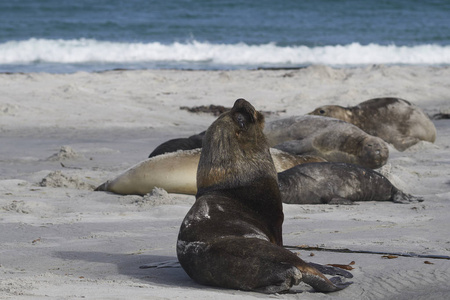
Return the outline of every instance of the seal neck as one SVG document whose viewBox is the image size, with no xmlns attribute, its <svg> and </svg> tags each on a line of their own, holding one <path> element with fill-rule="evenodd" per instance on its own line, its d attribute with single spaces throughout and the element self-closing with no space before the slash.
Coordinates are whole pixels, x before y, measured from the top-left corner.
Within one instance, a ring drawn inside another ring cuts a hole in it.
<svg viewBox="0 0 450 300">
<path fill-rule="evenodd" d="M 282 225 L 284 218 L 281 196 L 277 180 L 270 176 L 265 176 L 254 180 L 248 185 L 242 185 L 232 188 L 215 185 L 198 189 L 196 200 L 205 195 L 217 195 L 221 197 L 225 196 L 231 200 L 229 201 L 236 201 L 245 206 L 255 213 L 256 218 L 265 222 L 270 233 L 270 238 L 272 242 L 278 245 L 282 246 Z"/>
</svg>

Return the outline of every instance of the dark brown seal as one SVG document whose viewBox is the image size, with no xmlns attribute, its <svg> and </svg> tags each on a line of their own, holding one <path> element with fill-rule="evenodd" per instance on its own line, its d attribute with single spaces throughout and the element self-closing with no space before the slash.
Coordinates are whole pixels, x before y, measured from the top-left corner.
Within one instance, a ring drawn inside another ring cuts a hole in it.
<svg viewBox="0 0 450 300">
<path fill-rule="evenodd" d="M 149 158 L 160 155 L 168 153 L 176 152 L 180 150 L 191 150 L 199 148 L 202 148 L 202 142 L 205 132 L 201 132 L 203 133 L 193 135 L 187 138 L 182 138 L 172 139 L 167 141 L 163 143 L 158 146 L 150 153 Z"/>
<path fill-rule="evenodd" d="M 293 154 L 302 155 L 310 155 L 319 156 L 330 162 L 340 162 L 351 163 L 374 169 L 379 168 L 387 162 L 389 155 L 389 151 L 386 144 L 382 139 L 368 134 L 354 125 L 338 119 L 307 115 L 305 116 L 297 116 L 268 122 L 264 131 L 267 137 L 270 146 Z"/>
<path fill-rule="evenodd" d="M 222 114 L 208 129 L 205 136 L 197 174 L 197 184 L 198 190 L 195 203 L 187 214 L 181 225 L 177 245 L 177 254 L 181 265 L 190 277 L 202 284 L 227 288 L 273 293 L 287 291 L 294 285 L 302 281 L 310 285 L 317 291 L 326 292 L 336 291 L 346 287 L 348 283 L 333 283 L 315 268 L 301 260 L 297 255 L 282 247 L 282 225 L 284 217 L 276 172 L 263 131 L 264 117 L 245 100 L 238 99 L 230 112 Z"/>
<path fill-rule="evenodd" d="M 381 138 L 385 141 L 392 144 L 396 149 L 402 151 L 422 140 L 430 142 L 434 142 L 436 138 L 436 128 L 428 116 L 418 107 L 403 99 L 397 98 L 374 98 L 366 101 L 352 107 L 344 107 L 336 105 L 328 105 L 317 108 L 309 114 L 336 118 L 353 124 L 370 134 Z"/>
<path fill-rule="evenodd" d="M 412 201 L 422 201 L 422 199 L 405 193 L 397 188 L 384 176 L 376 171 L 353 164 L 341 163 L 320 162 L 318 163 L 310 163 L 299 165 L 278 174 L 279 185 L 282 198 L 284 203 L 295 204 L 351 204 L 356 201 L 392 201 L 398 203 L 408 203 Z"/>
</svg>

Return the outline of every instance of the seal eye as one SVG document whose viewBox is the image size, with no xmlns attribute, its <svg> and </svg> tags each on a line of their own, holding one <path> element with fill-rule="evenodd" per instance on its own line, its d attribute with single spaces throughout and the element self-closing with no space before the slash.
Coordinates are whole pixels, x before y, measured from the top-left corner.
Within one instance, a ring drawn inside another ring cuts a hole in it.
<svg viewBox="0 0 450 300">
<path fill-rule="evenodd" d="M 322 109 L 320 110 L 319 111 L 320 114 L 324 114 L 326 112 Z"/>
</svg>

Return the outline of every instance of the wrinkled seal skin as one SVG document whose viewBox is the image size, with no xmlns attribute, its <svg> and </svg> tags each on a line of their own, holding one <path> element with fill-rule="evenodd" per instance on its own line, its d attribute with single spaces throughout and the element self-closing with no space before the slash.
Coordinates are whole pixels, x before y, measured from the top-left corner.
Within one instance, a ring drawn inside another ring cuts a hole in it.
<svg viewBox="0 0 450 300">
<path fill-rule="evenodd" d="M 264 117 L 245 100 L 240 99 L 235 102 L 232 110 L 221 115 L 209 128 L 206 133 L 197 174 L 198 190 L 195 203 L 187 214 L 181 225 L 177 245 L 177 253 L 181 266 L 192 279 L 201 284 L 226 288 L 272 293 L 288 291 L 294 284 L 304 281 L 318 291 L 325 292 L 338 291 L 349 284 L 334 284 L 315 268 L 302 261 L 297 255 L 282 247 L 282 225 L 284 216 L 276 172 L 263 131 Z"/>
<path fill-rule="evenodd" d="M 398 203 L 408 203 L 412 201 L 422 201 L 422 199 L 404 193 L 398 189 L 385 177 L 376 171 L 353 164 L 324 162 L 322 163 L 311 163 L 299 165 L 278 174 L 279 185 L 282 198 L 284 203 L 295 204 L 351 204 L 356 201 L 392 201 Z"/>
<path fill-rule="evenodd" d="M 389 155 L 389 151 L 385 142 L 381 139 L 368 134 L 352 124 L 332 118 L 306 115 L 287 118 L 274 121 L 267 123 L 264 133 L 266 134 L 270 146 L 293 154 L 302 155 L 310 155 L 319 156 L 330 162 L 340 162 L 351 163 L 374 169 L 382 167 L 387 162 Z"/>
<path fill-rule="evenodd" d="M 427 115 L 418 107 L 403 99 L 397 98 L 374 98 L 366 101 L 352 107 L 345 107 L 334 105 L 328 105 L 317 108 L 309 114 L 330 117 L 342 120 L 353 124 L 370 134 L 381 138 L 385 141 L 392 144 L 398 151 L 403 151 L 422 140 L 430 142 L 434 142 L 436 138 L 436 129 L 434 125 Z"/>
<path fill-rule="evenodd" d="M 96 188 L 96 191 L 106 191 L 124 195 L 134 194 L 135 195 L 145 195 L 149 193 L 156 187 L 162 188 L 170 193 L 174 193 L 194 195 L 197 193 L 197 188 L 196 177 L 198 164 L 200 159 L 201 149 L 195 149 L 193 150 L 180 150 L 171 153 L 159 154 L 137 164 L 120 174 L 112 180 L 107 181 Z M 325 160 L 319 157 L 311 156 L 299 156 L 290 154 L 277 149 L 270 148 L 270 150 L 277 172 L 281 172 L 298 164 L 312 162 L 320 162 Z"/>
</svg>

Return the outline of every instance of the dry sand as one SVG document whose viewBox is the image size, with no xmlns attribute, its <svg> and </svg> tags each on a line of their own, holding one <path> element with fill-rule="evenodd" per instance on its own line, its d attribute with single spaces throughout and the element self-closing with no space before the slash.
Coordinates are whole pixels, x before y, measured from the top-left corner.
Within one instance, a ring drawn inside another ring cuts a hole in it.
<svg viewBox="0 0 450 300">
<path fill-rule="evenodd" d="M 287 112 L 270 116 L 268 120 L 306 113 L 318 106 L 327 104 L 352 105 L 374 97 L 393 96 L 410 100 L 430 115 L 450 111 L 450 67 L 375 66 L 343 69 L 316 66 L 298 70 L 194 71 L 158 70 L 63 74 L 0 74 L 0 299 L 249 299 L 260 298 L 305 299 L 444 299 L 450 295 L 450 260 L 413 257 L 383 258 L 382 254 L 340 253 L 317 251 L 296 251 L 304 260 L 320 263 L 347 264 L 354 260 L 354 284 L 342 291 L 330 294 L 314 293 L 308 285 L 298 285 L 290 294 L 270 295 L 213 288 L 197 285 L 176 264 L 176 240 L 181 220 L 195 200 L 192 196 L 169 194 L 160 189 L 147 196 L 125 196 L 93 191 L 93 187 L 115 176 L 146 157 L 160 143 L 171 138 L 187 136 L 205 130 L 215 117 L 205 114 L 195 114 L 180 110 L 179 106 L 216 105 L 231 106 L 236 98 L 245 97 L 259 110 Z M 390 147 L 390 159 L 382 171 L 398 187 L 425 199 L 423 203 L 401 204 L 368 202 L 349 206 L 319 205 L 285 205 L 284 241 L 286 245 L 304 245 L 370 251 L 450 256 L 450 120 L 434 120 L 438 133 L 435 144 L 422 142 L 401 153 Z M 139 266 L 147 263 L 168 267 L 141 270 Z"/>
</svg>

